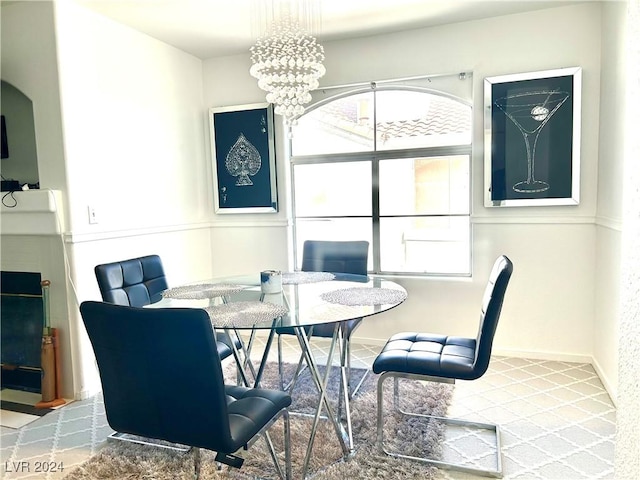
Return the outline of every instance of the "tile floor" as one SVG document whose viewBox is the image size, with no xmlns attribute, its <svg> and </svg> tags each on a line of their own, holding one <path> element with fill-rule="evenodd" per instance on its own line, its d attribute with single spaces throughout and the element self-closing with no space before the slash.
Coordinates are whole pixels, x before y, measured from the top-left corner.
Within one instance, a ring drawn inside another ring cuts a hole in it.
<svg viewBox="0 0 640 480">
<path fill-rule="evenodd" d="M 449 414 L 499 424 L 502 429 L 502 459 L 505 479 L 543 479 L 548 480 L 593 479 L 612 479 L 615 429 L 615 408 L 592 367 L 586 364 L 494 357 L 488 372 L 480 380 L 457 383 Z M 51 480 L 61 479 L 76 466 L 98 451 L 112 431 L 106 421 L 101 394 L 85 400 L 74 402 L 19 429 L 2 428 L 0 442 L 0 478 Z M 447 432 L 445 458 L 454 459 L 462 456 L 476 465 L 491 465 L 493 453 L 483 440 L 467 432 Z M 381 347 L 353 345 L 354 367 L 365 367 L 371 364 Z M 437 475 L 444 480 L 473 479 L 482 477 L 443 470 Z M 319 357 L 326 350 L 320 341 L 314 341 Z M 292 342 L 287 350 L 290 356 L 296 353 Z"/>
<path fill-rule="evenodd" d="M 36 410 L 39 415 L 33 414 L 32 410 L 26 410 L 22 412 L 2 409 L 0 415 L 1 420 L 0 425 L 16 429 L 20 428 L 36 420 L 45 413 L 49 409 Z M 43 399 L 40 394 L 30 392 L 8 389 L 3 388 L 0 392 L 0 399 L 4 402 L 8 402 L 11 404 L 16 404 L 30 406 L 34 406 Z"/>
</svg>

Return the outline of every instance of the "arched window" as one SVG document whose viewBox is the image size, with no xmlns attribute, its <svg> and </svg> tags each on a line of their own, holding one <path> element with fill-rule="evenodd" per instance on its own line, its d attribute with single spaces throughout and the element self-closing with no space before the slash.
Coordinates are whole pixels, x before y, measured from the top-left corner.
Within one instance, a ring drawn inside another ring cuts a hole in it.
<svg viewBox="0 0 640 480">
<path fill-rule="evenodd" d="M 470 101 L 440 91 L 404 85 L 375 86 L 347 91 L 324 99 L 309 109 L 292 128 L 291 147 L 291 174 L 293 190 L 294 234 L 297 253 L 301 252 L 303 242 L 308 239 L 343 240 L 369 240 L 370 246 L 369 272 L 385 274 L 469 275 L 471 270 L 470 190 L 471 175 L 472 109 Z"/>
</svg>

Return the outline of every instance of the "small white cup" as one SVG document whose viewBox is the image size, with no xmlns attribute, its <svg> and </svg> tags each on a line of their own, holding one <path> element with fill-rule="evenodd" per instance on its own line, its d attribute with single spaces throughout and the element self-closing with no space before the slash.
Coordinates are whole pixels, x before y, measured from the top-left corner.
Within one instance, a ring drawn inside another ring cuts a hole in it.
<svg viewBox="0 0 640 480">
<path fill-rule="evenodd" d="M 265 294 L 269 294 L 278 293 L 282 291 L 282 274 L 280 271 L 270 270 L 266 270 L 261 272 L 260 276 L 261 280 L 261 291 Z"/>
</svg>

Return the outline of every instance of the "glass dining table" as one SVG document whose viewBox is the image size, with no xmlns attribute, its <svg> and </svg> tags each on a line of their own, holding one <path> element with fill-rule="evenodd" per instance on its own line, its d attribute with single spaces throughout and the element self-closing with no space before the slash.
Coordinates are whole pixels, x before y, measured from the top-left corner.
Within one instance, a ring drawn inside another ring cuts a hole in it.
<svg viewBox="0 0 640 480">
<path fill-rule="evenodd" d="M 346 367 L 344 361 L 340 362 L 340 394 L 337 413 L 327 396 L 327 383 L 335 353 L 344 356 L 341 323 L 352 319 L 369 317 L 389 310 L 401 304 L 407 297 L 407 291 L 395 282 L 381 278 L 358 275 L 322 272 L 284 272 L 282 276 L 282 289 L 276 293 L 262 293 L 260 274 L 223 277 L 171 288 L 163 292 L 163 300 L 147 306 L 151 308 L 202 308 L 210 315 L 213 329 L 225 331 L 230 337 L 239 339 L 242 348 L 232 347 L 239 374 L 245 385 L 259 386 L 274 337 L 282 327 L 294 331 L 301 350 L 301 358 L 296 375 L 304 361 L 319 392 L 319 399 L 312 426 L 303 469 L 303 479 L 307 471 L 319 420 L 325 418 L 331 420 L 345 459 L 354 452 Z M 334 324 L 334 331 L 329 347 L 323 374 L 310 345 L 313 327 L 321 324 Z M 267 334 L 263 352 L 256 368 L 250 357 L 256 333 L 261 331 Z M 340 411 L 344 399 L 344 424 Z M 249 373 L 254 378 L 251 383 Z M 324 408 L 326 416 L 321 416 Z"/>
</svg>

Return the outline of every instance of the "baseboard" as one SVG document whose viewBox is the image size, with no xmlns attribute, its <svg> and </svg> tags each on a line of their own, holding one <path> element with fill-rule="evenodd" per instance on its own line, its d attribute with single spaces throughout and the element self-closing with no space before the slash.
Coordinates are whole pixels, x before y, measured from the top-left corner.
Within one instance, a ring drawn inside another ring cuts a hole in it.
<svg viewBox="0 0 640 480">
<path fill-rule="evenodd" d="M 599 363 L 593 358 L 592 365 L 595 370 L 610 398 L 615 408 L 617 408 L 617 398 L 618 396 L 617 387 L 612 384 L 607 376 L 604 372 Z"/>
<path fill-rule="evenodd" d="M 78 401 L 87 399 L 95 395 L 101 391 L 99 389 L 94 391 L 92 390 L 87 389 L 83 389 L 75 392 L 74 399 Z"/>
<path fill-rule="evenodd" d="M 524 358 L 538 360 L 555 361 L 573 363 L 584 363 L 593 364 L 593 358 L 588 355 L 575 354 L 559 352 L 506 349 L 494 348 L 492 353 L 493 355 L 518 358 Z"/>
<path fill-rule="evenodd" d="M 382 348 L 386 343 L 387 339 L 369 338 L 352 336 L 351 342 L 354 344 L 374 346 L 379 346 Z"/>
</svg>

